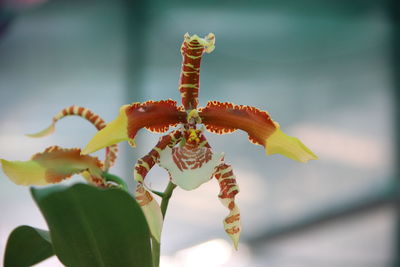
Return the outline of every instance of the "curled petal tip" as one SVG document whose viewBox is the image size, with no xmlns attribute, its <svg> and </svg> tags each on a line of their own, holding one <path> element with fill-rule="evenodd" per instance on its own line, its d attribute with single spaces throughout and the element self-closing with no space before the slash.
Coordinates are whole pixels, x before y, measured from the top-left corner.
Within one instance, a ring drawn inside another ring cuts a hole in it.
<svg viewBox="0 0 400 267">
<path fill-rule="evenodd" d="M 268 155 L 275 154 L 281 154 L 291 159 L 304 163 L 310 160 L 315 160 L 319 158 L 297 138 L 289 136 L 284 133 L 278 128 L 272 135 L 267 138 L 266 143 L 266 152 Z"/>
<path fill-rule="evenodd" d="M 39 132 L 32 134 L 26 134 L 26 136 L 36 138 L 44 137 L 49 135 L 53 133 L 55 130 L 55 125 L 54 123 L 50 125 L 50 126 L 43 130 Z"/>
</svg>

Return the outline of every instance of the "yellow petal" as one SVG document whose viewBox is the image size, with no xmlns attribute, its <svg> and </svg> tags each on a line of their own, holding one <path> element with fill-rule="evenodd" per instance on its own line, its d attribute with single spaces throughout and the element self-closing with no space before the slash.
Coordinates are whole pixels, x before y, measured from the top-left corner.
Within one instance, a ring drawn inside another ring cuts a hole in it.
<svg viewBox="0 0 400 267">
<path fill-rule="evenodd" d="M 55 125 L 54 123 L 50 125 L 50 126 L 43 130 L 37 133 L 31 134 L 27 134 L 25 135 L 31 137 L 36 138 L 42 137 L 52 134 L 55 130 Z"/>
<path fill-rule="evenodd" d="M 87 154 L 94 152 L 98 150 L 109 146 L 125 140 L 133 142 L 128 136 L 128 131 L 127 127 L 128 125 L 128 121 L 125 110 L 128 106 L 126 105 L 121 107 L 118 117 L 107 125 L 107 126 L 98 132 L 90 141 L 87 146 L 83 149 L 82 154 L 86 155 Z"/>
<path fill-rule="evenodd" d="M 49 183 L 45 180 L 46 175 L 46 169 L 36 162 L 32 160 L 28 161 L 8 161 L 1 158 L 2 168 L 4 172 L 10 179 L 12 181 L 16 184 L 21 185 L 45 185 Z"/>
<path fill-rule="evenodd" d="M 301 162 L 306 162 L 309 160 L 316 160 L 318 157 L 309 149 L 298 139 L 294 137 L 289 136 L 284 133 L 278 128 L 272 135 L 267 138 L 266 143 L 266 153 L 269 155 L 278 153 L 283 155 L 291 159 Z"/>
</svg>

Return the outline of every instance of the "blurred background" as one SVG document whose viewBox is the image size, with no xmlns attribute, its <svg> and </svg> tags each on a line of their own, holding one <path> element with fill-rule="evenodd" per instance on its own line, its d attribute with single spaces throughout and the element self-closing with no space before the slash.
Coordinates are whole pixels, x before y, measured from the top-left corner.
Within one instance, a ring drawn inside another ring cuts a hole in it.
<svg viewBox="0 0 400 267">
<path fill-rule="evenodd" d="M 59 121 L 55 135 L 41 139 L 30 139 L 23 135 L 44 129 L 59 110 L 73 104 L 88 107 L 108 121 L 116 117 L 120 105 L 138 101 L 167 99 L 180 100 L 177 87 L 179 78 L 181 57 L 179 50 L 185 32 L 203 36 L 212 31 L 216 36 L 216 50 L 203 58 L 201 76 L 200 105 L 205 105 L 208 100 L 228 101 L 255 106 L 269 112 L 288 134 L 298 137 L 319 156 L 319 160 L 301 164 L 278 155 L 266 157 L 262 147 L 250 144 L 245 133 L 239 132 L 223 136 L 207 134 L 214 151 L 225 152 L 227 162 L 233 166 L 241 191 L 236 200 L 241 210 L 243 227 L 239 251 L 235 252 L 223 230 L 222 220 L 228 213 L 218 200 L 219 187 L 216 181 L 211 181 L 194 191 L 175 190 L 169 206 L 162 237 L 162 267 L 226 266 L 317 267 L 359 266 L 368 267 L 399 266 L 399 208 L 396 198 L 399 179 L 396 161 L 399 147 L 396 141 L 399 91 L 400 6 L 397 0 L 310 0 L 218 1 L 74 0 L 2 0 L 0 4 L 0 158 L 23 160 L 53 144 L 68 147 L 83 147 L 95 133 L 95 128 L 80 118 L 72 117 Z M 8 234 L 21 223 L 48 229 L 31 197 L 28 188 L 15 186 L 0 172 L 0 257 L 1 263 Z M 120 157 L 112 172 L 125 178 L 133 190 L 131 170 L 136 160 L 152 148 L 160 136 L 142 130 L 137 139 L 137 148 L 133 150 L 122 143 Z M 167 185 L 167 173 L 156 166 L 149 175 L 148 185 L 160 190 Z M 55 257 L 36 266 L 62 266 Z M 78 176 L 68 183 L 81 181 Z"/>
</svg>

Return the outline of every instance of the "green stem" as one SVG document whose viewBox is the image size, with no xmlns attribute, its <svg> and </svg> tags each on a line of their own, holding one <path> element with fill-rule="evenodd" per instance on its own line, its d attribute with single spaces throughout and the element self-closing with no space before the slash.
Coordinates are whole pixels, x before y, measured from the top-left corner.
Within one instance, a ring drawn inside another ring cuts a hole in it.
<svg viewBox="0 0 400 267">
<path fill-rule="evenodd" d="M 111 181 L 119 185 L 122 190 L 128 191 L 128 189 L 127 185 L 123 179 L 115 175 L 105 172 L 103 172 L 102 176 L 104 177 L 106 181 Z"/>
<path fill-rule="evenodd" d="M 171 198 L 173 191 L 176 187 L 176 185 L 171 182 L 168 183 L 167 187 L 163 193 L 164 195 L 162 198 L 161 205 L 161 209 L 163 217 L 164 219 L 165 217 L 165 216 L 169 202 L 170 198 Z"/>
<path fill-rule="evenodd" d="M 151 237 L 152 253 L 152 255 L 153 267 L 159 267 L 160 257 L 160 243 L 153 237 Z"/>
<path fill-rule="evenodd" d="M 157 194 L 162 197 L 161 206 L 161 211 L 164 219 L 166 213 L 169 201 L 176 186 L 176 185 L 171 182 L 169 182 L 164 192 L 160 194 Z M 159 267 L 160 255 L 160 243 L 152 237 L 151 240 L 152 247 L 153 267 Z"/>
</svg>

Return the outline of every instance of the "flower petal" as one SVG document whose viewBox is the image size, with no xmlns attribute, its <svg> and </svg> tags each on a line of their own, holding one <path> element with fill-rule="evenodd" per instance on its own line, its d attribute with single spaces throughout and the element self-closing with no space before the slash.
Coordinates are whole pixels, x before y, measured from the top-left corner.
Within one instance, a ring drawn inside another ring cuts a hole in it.
<svg viewBox="0 0 400 267">
<path fill-rule="evenodd" d="M 317 159 L 315 154 L 296 138 L 288 136 L 281 131 L 279 124 L 272 120 L 269 114 L 265 111 L 260 110 L 254 107 L 233 104 L 226 102 L 210 101 L 205 108 L 200 109 L 199 114 L 203 123 L 208 131 L 219 134 L 231 133 L 239 129 L 247 132 L 249 136 L 249 140 L 253 143 L 264 146 L 268 155 L 272 154 L 279 153 L 292 159 L 302 162 L 306 162 L 312 159 Z"/>
<path fill-rule="evenodd" d="M 136 199 L 141 207 L 146 219 L 151 233 L 154 238 L 160 243 L 161 234 L 163 222 L 163 218 L 162 213 L 160 207 L 149 191 L 144 187 L 143 183 L 138 183 L 136 190 Z"/>
<path fill-rule="evenodd" d="M 97 158 L 85 155 L 86 156 L 80 155 L 80 149 L 65 149 L 55 146 L 46 149 L 44 152 L 36 154 L 28 161 L 9 161 L 1 159 L 3 171 L 14 183 L 21 185 L 44 185 L 52 183 L 57 183 L 76 174 L 87 171 L 91 174 L 91 183 L 99 184 L 103 181 L 102 176 L 102 163 Z"/>
<path fill-rule="evenodd" d="M 3 171 L 10 179 L 13 183 L 20 185 L 44 185 L 48 184 L 45 178 L 46 169 L 36 162 L 31 160 L 29 161 L 8 161 L 4 159 L 1 159 L 2 167 Z"/>
<path fill-rule="evenodd" d="M 198 104 L 198 99 L 200 83 L 200 70 L 201 60 L 204 52 L 210 53 L 214 50 L 215 46 L 215 38 L 214 34 L 210 33 L 204 38 L 200 38 L 199 36 L 195 35 L 190 36 L 187 32 L 184 36 L 184 40 L 181 47 L 182 61 L 181 73 L 180 78 L 179 90 L 181 94 L 182 103 L 185 109 L 188 110 L 196 109 Z"/>
<path fill-rule="evenodd" d="M 179 147 L 171 148 L 167 147 L 162 151 L 160 153 L 159 165 L 164 168 L 169 172 L 172 182 L 185 190 L 193 190 L 211 179 L 216 167 L 220 164 L 223 157 L 223 153 L 217 154 L 213 154 L 210 148 L 204 147 L 198 148 L 194 150 L 190 150 L 184 147 Z"/>
<path fill-rule="evenodd" d="M 233 172 L 232 167 L 227 164 L 223 163 L 218 166 L 215 173 L 215 177 L 218 181 L 220 188 L 220 192 L 218 196 L 222 204 L 229 209 L 229 213 L 227 217 L 223 221 L 225 231 L 229 236 L 232 240 L 235 248 L 237 250 L 241 231 L 240 212 L 235 202 L 235 197 L 239 192 L 239 188 L 236 182 L 236 177 Z"/>
<path fill-rule="evenodd" d="M 309 149 L 297 138 L 289 136 L 284 133 L 278 128 L 266 141 L 266 153 L 269 155 L 278 153 L 283 155 L 294 160 L 301 162 L 306 162 L 309 160 L 316 160 L 318 157 Z"/>
<path fill-rule="evenodd" d="M 107 126 L 98 132 L 96 134 L 82 151 L 84 155 L 94 152 L 98 150 L 112 145 L 122 141 L 126 141 L 135 142 L 128 137 L 128 133 L 127 129 L 128 123 L 128 119 L 126 114 L 126 110 L 129 105 L 125 105 L 120 108 L 118 117 L 114 120 L 110 122 Z"/>
<path fill-rule="evenodd" d="M 126 114 L 128 118 L 128 134 L 129 138 L 133 139 L 139 129 L 144 128 L 152 132 L 158 133 L 162 133 L 167 132 L 170 126 L 174 126 L 181 122 L 186 122 L 186 112 L 183 111 L 182 107 L 177 107 L 176 102 L 170 99 L 166 100 L 156 101 L 149 101 L 142 103 L 134 103 L 130 105 L 126 108 Z"/>
<path fill-rule="evenodd" d="M 97 130 L 103 129 L 106 125 L 105 121 L 98 115 L 93 112 L 89 109 L 81 106 L 72 105 L 63 109 L 55 115 L 52 119 L 52 124 L 45 129 L 37 133 L 31 134 L 26 135 L 32 137 L 43 137 L 48 135 L 54 132 L 56 123 L 60 120 L 66 117 L 71 116 L 78 116 L 85 119 L 95 126 Z M 115 162 L 117 157 L 118 149 L 117 144 L 115 144 L 106 148 L 106 156 L 105 160 L 104 169 L 106 172 L 112 166 L 113 166 Z"/>
<path fill-rule="evenodd" d="M 249 134 L 249 138 L 251 142 L 265 146 L 265 140 L 278 128 L 267 112 L 258 109 L 253 107 L 241 105 L 237 105 L 227 102 L 210 101 L 205 108 L 201 108 L 199 114 L 203 123 L 208 131 L 219 134 L 224 134 L 233 132 L 239 129 L 245 131 Z"/>
<path fill-rule="evenodd" d="M 149 101 L 142 103 L 134 103 L 130 105 L 122 106 L 118 117 L 95 135 L 83 151 L 82 154 L 88 154 L 110 145 L 126 140 L 133 142 L 134 139 L 138 130 L 145 128 L 150 131 L 159 133 L 166 132 L 170 126 L 174 126 L 178 123 L 182 122 L 186 122 L 186 114 L 181 108 L 176 106 L 176 102 L 172 100 L 163 100 L 159 101 Z"/>
<path fill-rule="evenodd" d="M 55 129 L 55 125 L 53 122 L 50 126 L 43 130 L 39 132 L 32 134 L 27 134 L 25 135 L 31 137 L 35 138 L 38 138 L 47 136 L 53 133 L 54 133 Z"/>
</svg>

